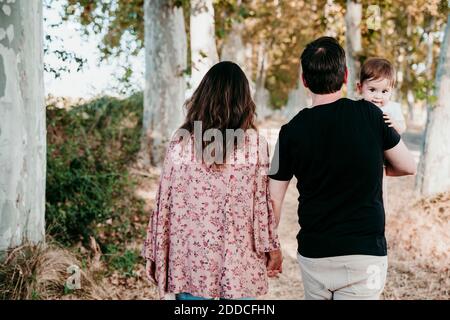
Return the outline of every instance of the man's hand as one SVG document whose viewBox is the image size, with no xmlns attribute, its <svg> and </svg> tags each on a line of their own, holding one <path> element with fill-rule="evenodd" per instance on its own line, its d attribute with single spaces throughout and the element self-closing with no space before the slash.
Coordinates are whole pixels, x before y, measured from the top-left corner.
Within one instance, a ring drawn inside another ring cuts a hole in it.
<svg viewBox="0 0 450 320">
<path fill-rule="evenodd" d="M 267 263 L 266 267 L 267 269 L 267 273 L 269 277 L 278 277 L 279 274 L 282 273 L 282 261 L 283 259 L 281 249 L 277 249 L 277 250 L 267 253 Z"/>
<path fill-rule="evenodd" d="M 155 270 L 155 264 L 154 262 L 150 260 L 146 260 L 146 273 L 147 277 L 153 284 L 157 284 Z"/>
</svg>

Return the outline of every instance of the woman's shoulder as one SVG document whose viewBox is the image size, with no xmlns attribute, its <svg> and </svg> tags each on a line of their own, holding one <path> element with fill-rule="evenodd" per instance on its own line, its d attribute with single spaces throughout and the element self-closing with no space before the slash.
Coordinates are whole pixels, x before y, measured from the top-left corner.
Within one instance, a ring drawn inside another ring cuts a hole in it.
<svg viewBox="0 0 450 320">
<path fill-rule="evenodd" d="M 235 145 L 234 160 L 229 163 L 237 164 L 254 165 L 260 163 L 264 163 L 268 162 L 269 152 L 269 145 L 265 136 L 260 132 L 256 130 L 236 130 L 234 133 Z M 165 164 L 171 166 L 175 165 L 190 164 L 190 167 L 197 167 L 198 161 L 196 161 L 196 152 L 194 136 L 187 136 L 183 138 L 175 137 L 171 139 L 167 145 L 166 152 L 166 157 Z M 202 148 L 199 153 L 203 156 L 203 152 L 207 151 L 203 149 L 202 141 L 199 144 Z M 226 144 L 223 148 L 225 153 L 228 152 Z M 230 161 L 228 153 L 225 163 Z"/>
<path fill-rule="evenodd" d="M 167 144 L 166 151 L 166 162 L 170 164 L 181 164 L 187 161 L 192 161 L 193 153 L 194 146 L 192 137 L 186 137 L 182 138 L 174 136 Z"/>
</svg>

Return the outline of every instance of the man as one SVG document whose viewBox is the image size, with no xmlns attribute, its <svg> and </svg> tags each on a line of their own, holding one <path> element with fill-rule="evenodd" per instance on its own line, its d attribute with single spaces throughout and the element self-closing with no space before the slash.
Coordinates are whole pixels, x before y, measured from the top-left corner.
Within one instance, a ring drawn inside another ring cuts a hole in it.
<svg viewBox="0 0 450 320">
<path fill-rule="evenodd" d="M 347 80 L 345 52 L 335 39 L 323 36 L 307 45 L 301 56 L 303 84 L 312 92 L 312 107 L 303 109 L 288 123 L 281 127 L 271 169 L 269 186 L 276 217 L 279 221 L 282 202 L 290 180 L 294 176 L 298 179 L 297 187 L 300 194 L 298 212 L 301 229 L 298 235 L 298 258 L 301 270 L 306 299 L 378 299 L 383 290 L 387 271 L 387 248 L 385 236 L 385 217 L 382 194 L 383 163 L 388 175 L 396 176 L 416 174 L 416 163 L 397 132 L 384 123 L 382 111 L 371 103 L 363 100 L 355 101 L 342 97 L 341 88 Z"/>
</svg>

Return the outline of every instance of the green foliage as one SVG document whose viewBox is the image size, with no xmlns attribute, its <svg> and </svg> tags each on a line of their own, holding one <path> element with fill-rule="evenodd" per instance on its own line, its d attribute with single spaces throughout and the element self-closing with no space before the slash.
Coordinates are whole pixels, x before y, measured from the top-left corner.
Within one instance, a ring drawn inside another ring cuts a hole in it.
<svg viewBox="0 0 450 320">
<path fill-rule="evenodd" d="M 111 268 L 117 270 L 121 271 L 125 276 L 133 276 L 133 271 L 135 267 L 140 261 L 141 257 L 140 258 L 140 253 L 136 250 L 125 250 L 124 252 L 120 252 L 119 248 L 115 245 L 108 245 L 107 250 L 105 257 L 109 262 Z"/>
<path fill-rule="evenodd" d="M 34 300 L 41 300 L 41 298 L 39 292 L 38 292 L 35 290 L 33 290 L 31 294 L 31 299 Z"/>
<path fill-rule="evenodd" d="M 299 57 L 305 45 L 319 36 L 332 33 L 345 47 L 345 26 L 346 0 L 335 0 L 331 2 L 324 0 L 310 1 L 302 0 L 294 1 L 236 0 L 214 0 L 216 40 L 219 51 L 235 20 L 244 24 L 243 38 L 245 43 L 251 45 L 252 53 L 250 68 L 253 81 L 264 81 L 266 88 L 270 91 L 272 104 L 276 107 L 280 107 L 286 103 L 289 92 L 298 85 Z M 440 45 L 438 38 L 446 19 L 449 9 L 447 0 L 382 0 L 378 1 L 358 0 L 363 6 L 361 30 L 363 51 L 356 54 L 356 58 L 362 62 L 368 57 L 381 56 L 389 59 L 404 77 L 398 87 L 404 98 L 409 90 L 416 92 L 416 99 L 427 98 L 422 93 L 429 89 L 428 82 L 434 79 Z M 89 1 L 67 0 L 65 17 L 79 21 L 86 33 L 104 34 L 103 40 L 99 47 L 105 58 L 123 53 L 135 54 L 143 48 L 144 26 L 143 0 L 107 0 Z M 381 29 L 375 30 L 368 27 L 367 22 L 369 5 L 379 5 Z M 430 34 L 435 36 L 431 51 L 432 61 L 425 76 L 416 71 L 415 66 L 426 63 L 429 50 L 426 39 Z M 189 40 L 189 22 L 190 0 L 167 0 L 170 5 L 181 6 L 184 10 L 187 35 Z M 258 70 L 258 50 L 262 46 L 267 53 L 266 70 Z M 126 82 L 130 75 L 126 69 L 122 80 Z M 330 3 L 333 8 L 328 14 L 326 9 Z"/>
<path fill-rule="evenodd" d="M 436 96 L 433 95 L 433 94 L 435 90 L 435 83 L 434 79 L 419 78 L 416 83 L 417 83 L 416 87 L 415 96 L 418 100 L 424 100 L 429 102 L 430 103 L 434 103 L 436 100 Z"/>
<path fill-rule="evenodd" d="M 143 46 L 144 38 L 144 0 L 109 0 L 91 1 L 67 0 L 64 15 L 65 19 L 74 18 L 83 26 L 83 31 L 87 34 L 104 34 L 102 43 L 98 46 L 104 58 L 111 56 L 116 56 L 123 52 L 136 55 Z M 128 40 L 125 36 L 129 36 Z"/>
<path fill-rule="evenodd" d="M 235 0 L 214 0 L 215 20 L 215 28 L 216 36 L 218 40 L 224 39 L 231 29 L 233 21 L 242 22 L 248 17 L 252 16 L 252 12 L 249 11 L 249 7 L 245 3 L 239 3 Z"/>
<path fill-rule="evenodd" d="M 127 173 L 126 164 L 133 160 L 139 149 L 143 103 L 142 93 L 138 93 L 125 100 L 103 97 L 84 105 L 75 107 L 69 110 L 59 109 L 51 105 L 47 107 L 48 137 L 46 202 L 46 219 L 47 231 L 58 241 L 66 244 L 87 240 L 90 235 L 97 236 L 98 229 L 96 225 L 108 219 L 120 216 L 138 208 L 140 201 L 132 201 L 130 205 L 124 206 L 120 202 L 133 197 L 132 182 Z"/>
<path fill-rule="evenodd" d="M 74 290 L 68 287 L 66 283 L 64 285 L 64 295 L 67 295 L 73 293 Z"/>
<path fill-rule="evenodd" d="M 61 19 L 48 18 L 44 13 L 44 24 L 45 40 L 43 43 L 44 54 L 46 58 L 44 61 L 44 71 L 52 75 L 56 79 L 61 77 L 65 73 L 70 73 L 72 69 L 79 73 L 86 65 L 87 61 L 79 52 L 71 51 L 62 45 L 62 37 L 58 34 L 57 29 L 63 24 Z M 43 5 L 46 11 L 52 9 L 55 0 L 44 0 Z M 52 63 L 53 58 L 57 58 L 58 63 Z"/>
</svg>

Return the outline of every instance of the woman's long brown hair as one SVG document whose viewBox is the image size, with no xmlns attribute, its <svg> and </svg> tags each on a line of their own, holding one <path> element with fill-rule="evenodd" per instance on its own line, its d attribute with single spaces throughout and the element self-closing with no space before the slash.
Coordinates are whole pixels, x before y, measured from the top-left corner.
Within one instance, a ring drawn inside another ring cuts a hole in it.
<svg viewBox="0 0 450 320">
<path fill-rule="evenodd" d="M 223 146 L 230 142 L 226 140 L 226 129 L 241 129 L 245 131 L 249 129 L 256 130 L 255 119 L 256 106 L 252 99 L 248 81 L 242 69 L 235 63 L 228 61 L 224 61 L 216 64 L 208 71 L 193 94 L 192 97 L 185 102 L 185 106 L 187 113 L 185 121 L 180 129 L 187 129 L 191 134 L 194 133 L 194 121 L 201 121 L 202 127 L 202 138 L 205 131 L 209 129 L 217 129 L 221 131 L 224 139 Z M 203 148 L 208 144 L 203 142 Z"/>
</svg>

